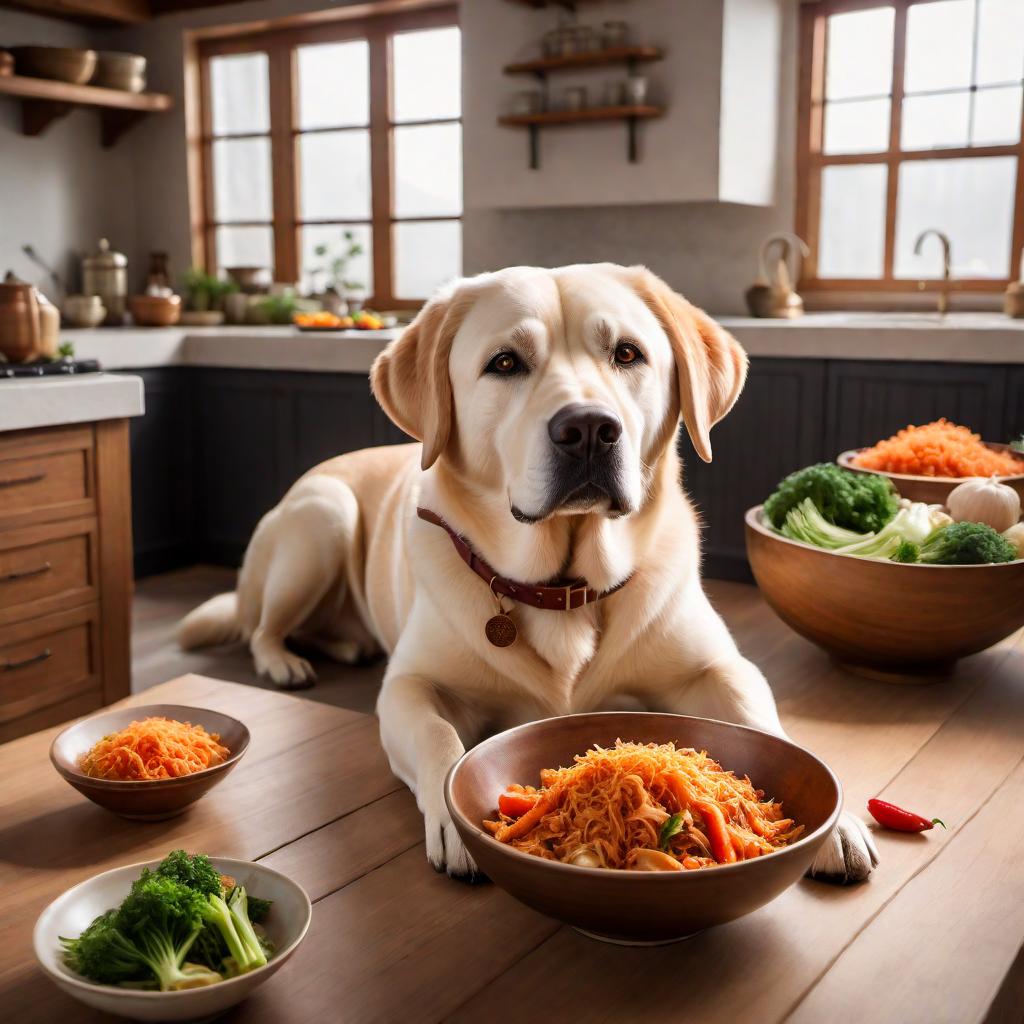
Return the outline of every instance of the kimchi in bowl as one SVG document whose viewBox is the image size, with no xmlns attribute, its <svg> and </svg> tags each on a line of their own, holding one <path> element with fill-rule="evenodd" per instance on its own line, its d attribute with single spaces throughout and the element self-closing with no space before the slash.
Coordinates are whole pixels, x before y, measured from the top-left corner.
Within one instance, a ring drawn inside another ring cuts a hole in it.
<svg viewBox="0 0 1024 1024">
<path fill-rule="evenodd" d="M 633 944 L 669 942 L 748 914 L 774 899 L 803 876 L 838 819 L 842 802 L 841 786 L 831 770 L 811 753 L 785 739 L 749 728 L 707 719 L 658 713 L 610 712 L 566 716 L 525 724 L 491 737 L 466 753 L 452 768 L 445 785 L 445 799 L 454 824 L 480 870 L 501 888 L 532 908 L 601 939 Z M 539 786 L 540 770 L 573 765 L 574 756 L 596 746 L 613 748 L 617 739 L 642 743 L 667 743 L 704 750 L 727 770 L 746 777 L 770 799 L 781 801 L 785 815 L 804 827 L 799 838 L 771 853 L 732 863 L 692 870 L 646 871 L 583 867 L 526 853 L 496 839 L 482 823 L 496 817 L 498 796 L 512 784 Z"/>
</svg>

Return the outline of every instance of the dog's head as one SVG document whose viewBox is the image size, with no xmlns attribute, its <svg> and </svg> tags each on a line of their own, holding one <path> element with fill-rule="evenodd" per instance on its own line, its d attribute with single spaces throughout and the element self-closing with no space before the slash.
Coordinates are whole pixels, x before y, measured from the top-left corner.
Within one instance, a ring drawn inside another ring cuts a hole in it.
<svg viewBox="0 0 1024 1024">
<path fill-rule="evenodd" d="M 742 387 L 748 360 L 732 337 L 647 270 L 598 263 L 551 270 L 519 267 L 456 282 L 430 301 L 407 330 L 376 359 L 371 375 L 374 392 L 385 411 L 401 429 L 422 441 L 424 469 L 443 456 L 470 482 L 489 492 L 505 495 L 513 515 L 522 522 L 537 522 L 550 516 L 596 512 L 610 516 L 627 515 L 640 507 L 655 464 L 673 439 L 680 414 L 699 457 L 711 461 L 710 429 L 730 410 Z"/>
</svg>

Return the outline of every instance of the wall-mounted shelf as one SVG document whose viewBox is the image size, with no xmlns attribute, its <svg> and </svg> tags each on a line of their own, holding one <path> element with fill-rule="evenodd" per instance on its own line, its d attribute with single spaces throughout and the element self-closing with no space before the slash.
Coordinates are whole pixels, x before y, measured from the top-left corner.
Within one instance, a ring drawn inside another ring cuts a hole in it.
<svg viewBox="0 0 1024 1024">
<path fill-rule="evenodd" d="M 38 136 L 54 121 L 77 107 L 92 107 L 100 113 L 101 140 L 104 147 L 111 147 L 138 120 L 147 114 L 168 111 L 173 105 L 173 97 L 157 93 L 136 93 L 25 76 L 12 75 L 0 78 L 0 96 L 6 95 L 22 100 L 22 132 L 28 136 Z"/>
<path fill-rule="evenodd" d="M 554 6 L 558 6 L 570 11 L 575 11 L 578 5 L 590 2 L 594 2 L 594 0 L 509 0 L 509 2 L 535 9 L 541 9 Z"/>
<path fill-rule="evenodd" d="M 627 151 L 630 162 L 638 162 L 638 142 L 637 137 L 639 121 L 660 117 L 664 112 L 663 108 L 649 105 L 632 105 L 628 106 L 599 107 L 576 110 L 553 111 L 530 114 L 505 116 L 498 119 L 499 124 L 511 127 L 525 127 L 529 130 L 530 142 L 530 169 L 539 168 L 539 131 L 541 127 L 562 126 L 603 121 L 624 121 L 627 126 Z"/>
<path fill-rule="evenodd" d="M 648 46 L 624 46 L 562 56 L 544 57 L 533 60 L 506 65 L 503 69 L 505 74 L 532 74 L 542 79 L 546 77 L 549 73 L 623 64 L 628 66 L 631 72 L 635 64 L 663 60 L 663 51 L 656 47 Z"/>
</svg>

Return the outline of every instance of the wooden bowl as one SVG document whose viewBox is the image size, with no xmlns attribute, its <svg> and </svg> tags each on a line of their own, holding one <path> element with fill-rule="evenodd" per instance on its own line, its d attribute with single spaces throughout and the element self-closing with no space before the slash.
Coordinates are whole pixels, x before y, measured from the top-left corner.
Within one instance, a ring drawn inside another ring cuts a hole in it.
<svg viewBox="0 0 1024 1024">
<path fill-rule="evenodd" d="M 179 295 L 163 296 L 136 295 L 131 297 L 129 301 L 129 306 L 132 317 L 137 326 L 150 327 L 167 327 L 178 323 L 181 316 L 181 299 Z"/>
<path fill-rule="evenodd" d="M 966 478 L 933 477 L 893 473 L 856 466 L 853 461 L 863 449 L 855 449 L 843 452 L 836 459 L 837 463 L 844 468 L 858 473 L 874 473 L 890 478 L 900 495 L 913 501 L 921 501 L 931 504 L 945 504 L 950 492 Z M 1000 477 L 1000 481 L 1013 487 L 1018 492 L 1024 504 L 1024 471 L 1020 474 Z M 995 452 L 1017 454 L 1009 445 L 985 442 L 985 446 Z M 1024 470 L 1024 457 L 1021 457 L 1021 465 Z"/>
<path fill-rule="evenodd" d="M 225 714 L 201 708 L 172 705 L 152 705 L 120 708 L 101 713 L 72 724 L 55 738 L 50 748 L 50 759 L 59 774 L 82 794 L 95 803 L 123 817 L 138 820 L 162 820 L 179 815 L 225 777 L 243 756 L 250 742 L 250 733 L 243 723 Z M 79 760 L 98 740 L 127 726 L 132 722 L 148 717 L 165 717 L 203 726 L 208 732 L 219 734 L 220 740 L 230 751 L 228 758 L 219 765 L 182 777 L 149 781 L 121 781 L 91 778 L 79 769 Z"/>
<path fill-rule="evenodd" d="M 121 903 L 144 868 L 155 869 L 161 861 L 157 860 L 119 867 L 94 876 L 66 891 L 43 910 L 33 930 L 33 950 L 42 969 L 57 986 L 83 1004 L 121 1018 L 159 1022 L 211 1020 L 243 1000 L 276 973 L 293 954 L 307 933 L 313 912 L 307 893 L 294 881 L 263 864 L 211 856 L 214 869 L 235 878 L 251 894 L 273 901 L 264 927 L 276 950 L 265 966 L 209 986 L 167 992 L 149 991 L 98 984 L 82 977 L 68 968 L 61 954 L 60 936 L 78 936 L 96 917 Z"/>
<path fill-rule="evenodd" d="M 100 51 L 97 56 L 96 68 L 92 81 L 92 85 L 135 93 L 141 92 L 145 89 L 147 60 L 143 55 L 110 51 Z"/>
<path fill-rule="evenodd" d="M 20 46 L 11 48 L 15 61 L 17 74 L 50 79 L 76 84 L 86 84 L 93 76 L 97 60 L 96 50 L 48 46 Z"/>
<path fill-rule="evenodd" d="M 527 905 L 595 937 L 628 944 L 647 944 L 673 941 L 742 916 L 769 902 L 802 877 L 841 813 L 841 787 L 829 768 L 809 752 L 782 738 L 748 728 L 706 719 L 654 713 L 609 712 L 567 716 L 525 724 L 487 739 L 465 754 L 452 769 L 445 784 L 445 802 L 458 832 L 480 869 L 502 888 Z M 755 785 L 783 802 L 786 812 L 806 827 L 804 837 L 775 853 L 735 864 L 699 870 L 667 873 L 584 868 L 542 859 L 497 842 L 480 824 L 494 816 L 498 796 L 510 783 L 537 784 L 541 768 L 571 765 L 573 756 L 595 745 L 612 746 L 617 738 L 643 742 L 669 742 L 705 750 L 738 775 L 748 774 Z"/>
<path fill-rule="evenodd" d="M 745 513 L 747 554 L 756 581 L 769 605 L 791 628 L 845 662 L 893 673 L 933 673 L 958 659 L 989 647 L 1024 625 L 1024 560 L 1000 564 L 954 566 L 902 564 L 840 554 L 787 539 L 763 523 L 759 505 Z"/>
</svg>

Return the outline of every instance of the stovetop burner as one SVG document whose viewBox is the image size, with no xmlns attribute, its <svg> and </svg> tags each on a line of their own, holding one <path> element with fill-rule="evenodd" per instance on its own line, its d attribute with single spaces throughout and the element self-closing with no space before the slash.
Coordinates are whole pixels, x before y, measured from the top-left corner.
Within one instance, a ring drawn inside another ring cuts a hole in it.
<svg viewBox="0 0 1024 1024">
<path fill-rule="evenodd" d="M 63 376 L 67 376 L 101 371 L 100 363 L 94 359 L 77 360 L 69 359 L 62 359 L 53 361 L 16 364 L 0 363 L 0 379 Z"/>
</svg>

